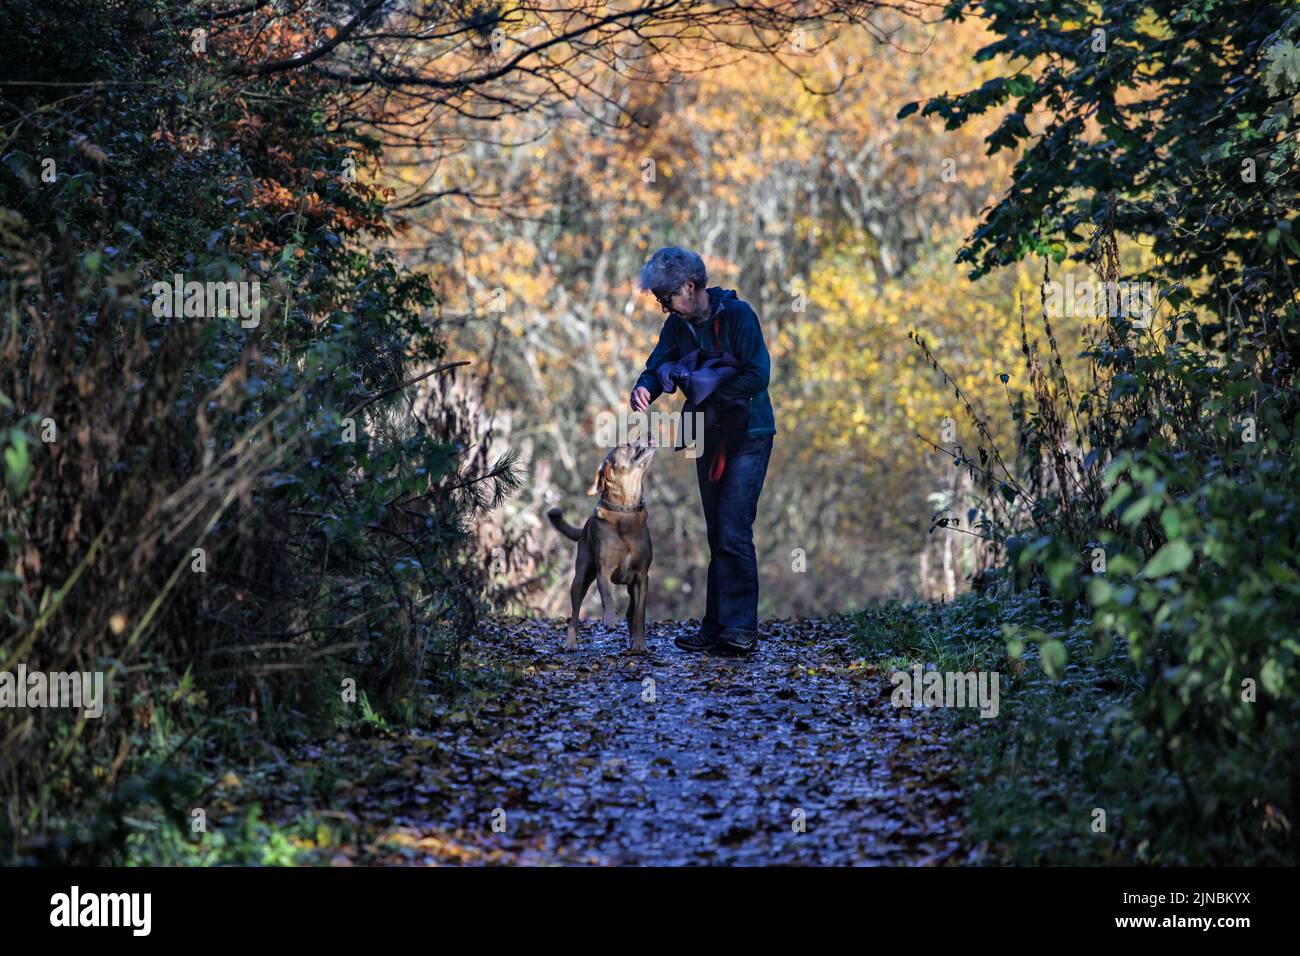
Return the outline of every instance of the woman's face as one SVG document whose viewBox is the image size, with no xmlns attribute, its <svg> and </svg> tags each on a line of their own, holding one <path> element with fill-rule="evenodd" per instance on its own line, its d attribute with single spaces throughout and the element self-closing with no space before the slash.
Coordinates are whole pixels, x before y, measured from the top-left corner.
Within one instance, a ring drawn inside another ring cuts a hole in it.
<svg viewBox="0 0 1300 956">
<path fill-rule="evenodd" d="M 659 297 L 660 304 L 665 312 L 676 312 L 680 314 L 689 314 L 694 307 L 695 287 L 693 281 L 689 281 L 667 296 Z"/>
</svg>

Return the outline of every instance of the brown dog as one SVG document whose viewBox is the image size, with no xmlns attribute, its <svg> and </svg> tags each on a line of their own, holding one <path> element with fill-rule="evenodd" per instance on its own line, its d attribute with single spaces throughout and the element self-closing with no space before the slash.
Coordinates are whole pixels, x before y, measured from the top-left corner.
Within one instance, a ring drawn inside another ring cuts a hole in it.
<svg viewBox="0 0 1300 956">
<path fill-rule="evenodd" d="M 558 531 L 578 543 L 574 576 L 570 591 L 572 608 L 565 649 L 575 650 L 581 605 L 593 579 L 597 582 L 603 608 L 603 622 L 608 629 L 616 626 L 612 585 L 626 585 L 629 595 L 627 617 L 632 653 L 643 653 L 645 649 L 645 614 L 652 549 L 646 510 L 642 501 L 642 480 L 655 454 L 656 448 L 622 445 L 611 450 L 600 465 L 588 495 L 600 495 L 595 509 L 580 531 L 565 522 L 560 507 L 550 509 L 546 514 Z"/>
</svg>

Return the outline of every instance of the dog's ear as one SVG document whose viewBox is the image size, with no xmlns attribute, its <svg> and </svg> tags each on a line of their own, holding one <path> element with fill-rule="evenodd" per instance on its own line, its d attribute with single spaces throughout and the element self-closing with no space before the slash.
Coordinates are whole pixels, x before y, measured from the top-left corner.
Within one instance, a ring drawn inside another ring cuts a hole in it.
<svg viewBox="0 0 1300 956">
<path fill-rule="evenodd" d="M 608 467 L 608 457 L 599 465 L 594 477 L 593 482 L 586 493 L 590 496 L 599 494 L 602 490 L 606 471 Z"/>
</svg>

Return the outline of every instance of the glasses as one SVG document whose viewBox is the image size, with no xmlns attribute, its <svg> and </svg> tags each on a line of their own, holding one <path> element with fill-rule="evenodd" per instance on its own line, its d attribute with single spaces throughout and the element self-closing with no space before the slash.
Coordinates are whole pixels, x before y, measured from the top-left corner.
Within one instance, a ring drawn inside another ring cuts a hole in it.
<svg viewBox="0 0 1300 956">
<path fill-rule="evenodd" d="M 662 296 L 658 293 L 654 293 L 655 297 L 665 312 L 672 312 L 672 306 L 671 301 L 681 289 L 680 288 Z"/>
</svg>

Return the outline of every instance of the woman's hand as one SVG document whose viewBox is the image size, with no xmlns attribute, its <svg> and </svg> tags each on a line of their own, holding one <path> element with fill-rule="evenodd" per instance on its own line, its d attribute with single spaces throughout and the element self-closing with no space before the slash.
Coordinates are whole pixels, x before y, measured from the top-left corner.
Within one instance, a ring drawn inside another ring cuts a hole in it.
<svg viewBox="0 0 1300 956">
<path fill-rule="evenodd" d="M 634 411 L 639 412 L 643 411 L 648 408 L 651 400 L 651 396 L 649 390 L 643 386 L 639 386 L 633 389 L 631 396 L 631 406 Z"/>
</svg>

